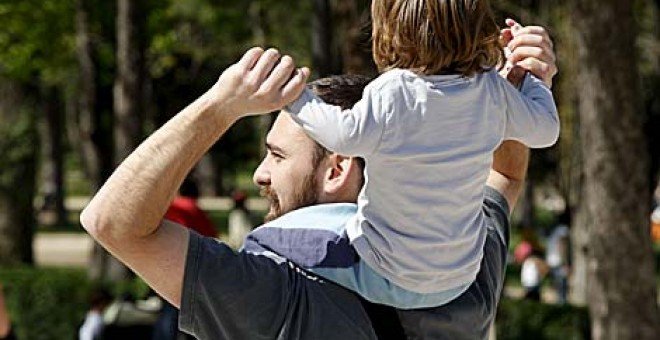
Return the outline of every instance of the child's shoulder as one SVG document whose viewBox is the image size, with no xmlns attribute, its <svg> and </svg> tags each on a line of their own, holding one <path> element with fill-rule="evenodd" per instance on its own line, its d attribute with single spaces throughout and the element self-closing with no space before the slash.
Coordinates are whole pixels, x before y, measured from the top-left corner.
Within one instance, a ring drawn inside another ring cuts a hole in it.
<svg viewBox="0 0 660 340">
<path fill-rule="evenodd" d="M 372 91 L 380 92 L 387 89 L 394 88 L 409 87 L 413 83 L 422 79 L 419 76 L 412 72 L 408 70 L 400 69 L 393 69 L 383 73 L 372 81 L 367 88 Z"/>
</svg>

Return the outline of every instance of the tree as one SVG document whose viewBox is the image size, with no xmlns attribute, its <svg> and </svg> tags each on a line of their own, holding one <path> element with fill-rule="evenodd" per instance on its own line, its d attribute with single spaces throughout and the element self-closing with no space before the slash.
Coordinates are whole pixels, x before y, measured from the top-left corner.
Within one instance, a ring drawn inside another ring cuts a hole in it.
<svg viewBox="0 0 660 340">
<path fill-rule="evenodd" d="M 117 0 L 116 30 L 117 36 L 116 61 L 116 71 L 114 87 L 114 161 L 117 165 L 132 152 L 139 144 L 143 136 L 144 110 L 143 101 L 144 77 L 145 73 L 144 64 L 145 34 L 144 30 L 145 4 L 144 0 Z M 93 277 L 116 281 L 130 277 L 130 270 L 118 260 L 95 244 L 91 268 Z"/>
<path fill-rule="evenodd" d="M 69 118 L 70 129 L 73 133 L 72 143 L 78 147 L 87 176 L 90 181 L 90 192 L 95 193 L 102 185 L 110 174 L 113 168 L 112 125 L 112 113 L 109 109 L 110 105 L 108 85 L 103 83 L 103 76 L 104 66 L 100 56 L 102 48 L 107 46 L 102 40 L 107 30 L 104 26 L 98 12 L 93 11 L 99 4 L 84 0 L 77 0 L 75 10 L 76 52 L 78 71 L 78 82 L 77 91 L 80 95 L 73 100 L 77 100 L 75 114 Z M 112 258 L 100 245 L 94 243 L 89 268 L 89 276 L 93 279 L 104 279 L 109 277 L 109 269 Z M 120 269 L 118 276 L 125 276 L 125 270 L 119 265 L 111 267 Z"/>
<path fill-rule="evenodd" d="M 45 122 L 40 126 L 43 154 L 42 159 L 42 177 L 44 181 L 44 208 L 54 211 L 55 217 L 54 224 L 62 226 L 68 223 L 67 213 L 64 203 L 65 194 L 64 185 L 64 146 L 62 137 L 64 130 L 62 95 L 59 88 L 55 86 L 46 86 L 41 92 Z"/>
<path fill-rule="evenodd" d="M 137 147 L 143 135 L 143 114 L 144 58 L 145 39 L 144 28 L 144 0 L 118 0 L 116 28 L 117 32 L 117 43 L 116 58 L 117 72 L 115 77 L 114 96 L 115 128 L 115 159 L 118 164 Z"/>
<path fill-rule="evenodd" d="M 336 2 L 335 10 L 337 23 L 337 40 L 343 42 L 340 46 L 341 58 L 343 68 L 343 72 L 348 73 L 372 75 L 376 74 L 377 70 L 372 58 L 370 19 L 370 6 L 368 2 L 352 0 L 340 0 Z"/>
<path fill-rule="evenodd" d="M 33 264 L 32 240 L 36 225 L 34 214 L 33 203 L 36 192 L 36 173 L 38 154 L 38 137 L 35 125 L 34 108 L 27 105 L 28 100 L 24 97 L 24 88 L 16 82 L 3 77 L 0 80 L 0 145 L 0 152 L 3 156 L 3 164 L 0 168 L 0 265 L 27 264 Z"/>
<path fill-rule="evenodd" d="M 23 1 L 7 1 L 0 3 L 0 22 L 4 23 L 0 34 L 0 104 L 1 108 L 0 121 L 2 140 L 0 144 L 3 157 L 3 166 L 0 171 L 1 201 L 2 236 L 0 261 L 32 263 L 32 239 L 36 226 L 33 205 L 37 183 L 35 179 L 38 163 L 39 139 L 36 135 L 36 125 L 40 120 L 47 128 L 52 148 L 45 159 L 54 163 L 54 176 L 47 176 L 56 193 L 62 193 L 61 161 L 53 158 L 56 149 L 61 146 L 53 136 L 61 133 L 56 112 L 62 88 L 71 74 L 70 41 L 73 26 L 67 21 L 60 18 L 72 16 L 70 3 L 52 0 L 27 0 Z M 55 198 L 62 218 L 62 194 Z M 37 114 L 38 108 L 45 109 L 44 114 Z"/>
<path fill-rule="evenodd" d="M 313 0 L 312 35 L 312 49 L 313 65 L 312 70 L 317 77 L 324 77 L 336 73 L 334 66 L 335 62 L 333 44 L 333 38 L 332 11 L 328 0 Z"/>
<path fill-rule="evenodd" d="M 649 225 L 650 204 L 649 155 L 643 151 L 646 147 L 643 123 L 644 119 L 639 75 L 636 68 L 637 54 L 635 46 L 636 34 L 632 3 L 624 1 L 579 0 L 571 2 L 571 15 L 578 46 L 579 67 L 577 81 L 581 90 L 578 95 L 584 162 L 584 193 L 582 203 L 591 222 L 589 239 L 589 306 L 592 322 L 592 333 L 595 339 L 655 339 L 660 332 L 660 317 L 658 311 Z M 616 29 L 612 29 L 612 23 L 616 23 Z"/>
<path fill-rule="evenodd" d="M 103 94 L 108 85 L 102 83 L 101 78 L 102 67 L 99 55 L 102 47 L 102 28 L 92 10 L 97 4 L 84 0 L 76 0 L 75 17 L 76 47 L 75 54 L 77 61 L 78 75 L 76 91 L 78 95 L 68 100 L 76 100 L 74 115 L 68 117 L 72 144 L 78 147 L 87 177 L 90 181 L 91 192 L 96 192 L 110 174 L 113 168 L 113 156 L 111 128 L 112 116 L 107 104 L 107 100 Z M 98 29 L 94 30 L 95 25 Z"/>
</svg>

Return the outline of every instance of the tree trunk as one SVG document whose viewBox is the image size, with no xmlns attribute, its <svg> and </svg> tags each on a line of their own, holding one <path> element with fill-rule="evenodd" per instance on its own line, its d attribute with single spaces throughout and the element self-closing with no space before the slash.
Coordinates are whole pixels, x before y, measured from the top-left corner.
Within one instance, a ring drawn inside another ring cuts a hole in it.
<svg viewBox="0 0 660 340">
<path fill-rule="evenodd" d="M 571 222 L 571 246 L 572 254 L 570 283 L 569 300 L 574 304 L 580 306 L 585 306 L 588 302 L 589 280 L 589 274 L 588 267 L 590 256 L 590 235 L 591 225 L 585 204 L 580 204 L 572 215 Z"/>
<path fill-rule="evenodd" d="M 562 129 L 558 147 L 559 157 L 559 166 L 557 174 L 558 184 L 571 218 L 570 225 L 570 237 L 571 247 L 569 301 L 573 304 L 583 306 L 587 305 L 587 259 L 589 236 L 589 221 L 580 202 L 582 202 L 583 188 L 582 182 L 583 174 L 580 128 L 578 110 L 577 89 L 575 78 L 578 69 L 577 58 L 577 46 L 574 35 L 574 29 L 569 20 L 564 19 L 570 15 L 568 6 L 559 6 L 555 5 L 551 20 L 554 24 L 555 38 L 563 43 L 555 45 L 557 55 L 561 56 L 557 61 L 560 73 L 555 79 L 553 90 L 558 99 L 559 110 Z"/>
<path fill-rule="evenodd" d="M 0 153 L 3 157 L 3 165 L 0 169 L 0 265 L 33 264 L 32 241 L 36 225 L 33 204 L 36 188 L 36 170 L 38 155 L 38 135 L 35 124 L 33 107 L 28 106 L 19 85 L 5 79 L 0 79 L 0 137 Z"/>
<path fill-rule="evenodd" d="M 521 219 L 521 228 L 526 228 L 530 230 L 534 230 L 535 234 L 538 231 L 534 223 L 534 195 L 535 188 L 533 179 L 528 177 L 528 178 L 525 182 L 525 188 L 523 194 L 523 198 L 520 203 L 520 209 L 522 214 Z"/>
<path fill-rule="evenodd" d="M 313 0 L 312 35 L 312 51 L 313 67 L 312 71 L 316 77 L 325 77 L 334 73 L 334 63 L 335 59 L 333 56 L 332 33 L 333 28 L 331 19 L 332 15 L 329 0 Z"/>
<path fill-rule="evenodd" d="M 143 57 L 144 43 L 143 20 L 145 13 L 141 12 L 143 0 L 117 0 L 117 14 L 116 27 L 117 39 L 116 62 L 117 70 L 114 87 L 114 165 L 121 163 L 139 144 L 142 138 L 144 114 L 142 103 L 143 99 L 144 71 Z M 101 249 L 95 249 L 94 256 L 101 257 L 101 277 L 114 281 L 129 278 L 131 274 L 128 268 L 119 261 Z"/>
<path fill-rule="evenodd" d="M 642 51 L 646 54 L 645 58 L 648 64 L 653 66 L 647 67 L 644 75 L 643 73 L 644 83 L 649 90 L 646 91 L 646 107 L 648 120 L 645 125 L 649 152 L 651 156 L 651 163 L 649 173 L 652 190 L 657 190 L 660 177 L 660 134 L 657 132 L 660 131 L 660 96 L 656 95 L 660 92 L 660 53 L 657 52 L 660 50 L 660 0 L 656 0 L 645 4 L 644 10 L 650 12 L 650 27 L 646 27 L 647 31 L 647 37 L 640 45 Z"/>
<path fill-rule="evenodd" d="M 91 192 L 95 193 L 103 184 L 113 169 L 113 155 L 111 131 L 108 122 L 104 122 L 104 117 L 105 109 L 101 108 L 100 91 L 97 62 L 95 62 L 94 43 L 91 38 L 90 21 L 90 1 L 76 0 L 76 49 L 79 71 L 79 96 L 77 106 L 77 110 L 68 112 L 78 119 L 68 121 L 78 133 L 78 140 L 71 144 L 78 145 L 86 173 L 91 183 Z M 105 280 L 110 255 L 96 242 L 90 260 L 88 275 L 93 280 Z M 109 114 L 107 118 L 112 118 Z"/>
<path fill-rule="evenodd" d="M 115 135 L 115 164 L 119 163 L 135 149 L 141 141 L 143 124 L 142 90 L 144 70 L 143 56 L 144 42 L 143 23 L 141 19 L 146 14 L 141 12 L 142 0 L 118 0 L 118 9 L 116 25 L 117 33 L 117 51 L 116 55 L 117 71 L 114 89 Z"/>
<path fill-rule="evenodd" d="M 660 319 L 657 306 L 653 256 L 649 231 L 650 195 L 648 174 L 649 156 L 644 150 L 646 145 L 643 130 L 642 101 L 636 64 L 636 33 L 631 2 L 625 1 L 578 0 L 573 2 L 572 17 L 579 48 L 579 66 L 578 75 L 579 101 L 585 174 L 583 203 L 587 219 L 591 221 L 588 258 L 589 278 L 589 306 L 592 322 L 593 339 L 656 339 L 660 331 Z M 611 26 L 616 22 L 616 30 Z"/>
<path fill-rule="evenodd" d="M 62 109 L 62 103 L 59 91 L 54 87 L 49 87 L 43 90 L 42 99 L 46 121 L 42 126 L 42 145 L 43 153 L 42 174 L 43 182 L 44 204 L 43 208 L 54 214 L 55 219 L 50 222 L 56 225 L 66 225 L 68 222 L 67 214 L 64 204 L 64 177 L 63 162 L 64 150 L 62 140 L 62 136 L 64 132 Z"/>
<path fill-rule="evenodd" d="M 72 131 L 78 131 L 70 134 L 77 139 L 71 143 L 77 145 L 79 149 L 86 174 L 91 182 L 91 191 L 96 192 L 105 181 L 113 169 L 112 160 L 112 138 L 106 121 L 111 121 L 111 115 L 104 116 L 106 108 L 101 108 L 99 97 L 100 86 L 97 85 L 99 81 L 97 65 L 95 61 L 94 44 L 91 37 L 89 18 L 90 14 L 89 2 L 84 0 L 77 0 L 76 7 L 76 50 L 79 72 L 79 78 L 77 112 L 71 111 L 74 119 L 68 119 Z"/>
<path fill-rule="evenodd" d="M 373 75 L 377 73 L 377 69 L 373 61 L 371 44 L 370 16 L 369 4 L 365 4 L 355 0 L 340 0 L 336 2 L 336 16 L 338 19 L 338 25 L 339 30 L 338 37 L 343 42 L 340 47 L 342 64 L 344 73 Z"/>
</svg>

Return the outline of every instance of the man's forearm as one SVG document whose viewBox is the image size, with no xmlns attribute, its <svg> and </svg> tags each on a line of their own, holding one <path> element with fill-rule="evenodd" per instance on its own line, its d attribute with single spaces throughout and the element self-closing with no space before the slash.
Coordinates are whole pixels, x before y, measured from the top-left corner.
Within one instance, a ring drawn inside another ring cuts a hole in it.
<svg viewBox="0 0 660 340">
<path fill-rule="evenodd" d="M 496 189 L 506 197 L 512 211 L 522 190 L 527 171 L 529 160 L 529 149 L 524 145 L 515 141 L 504 141 L 494 153 L 492 169 L 488 178 L 488 185 Z"/>
<path fill-rule="evenodd" d="M 208 94 L 198 99 L 173 118 L 141 144 L 116 170 L 81 214 L 81 221 L 86 230 L 100 241 L 118 241 L 127 237 L 138 238 L 151 234 L 158 226 L 170 202 L 187 173 L 202 156 L 235 121 L 231 115 L 213 111 L 219 106 L 212 104 Z"/>
</svg>

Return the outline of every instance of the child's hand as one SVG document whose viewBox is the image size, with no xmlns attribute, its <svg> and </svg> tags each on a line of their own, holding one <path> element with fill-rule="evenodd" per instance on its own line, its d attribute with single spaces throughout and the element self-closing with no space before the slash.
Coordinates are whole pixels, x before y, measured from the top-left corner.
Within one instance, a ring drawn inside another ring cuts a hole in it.
<svg viewBox="0 0 660 340">
<path fill-rule="evenodd" d="M 227 112 L 235 118 L 251 115 L 268 113 L 280 109 L 285 105 L 298 97 L 303 90 L 310 72 L 307 68 L 297 69 L 291 57 L 287 56 L 281 57 L 278 51 L 274 49 L 265 50 L 255 47 L 246 52 L 240 61 L 226 69 L 220 77 L 218 82 L 205 94 L 212 103 L 217 103 L 218 109 Z"/>
<path fill-rule="evenodd" d="M 532 26 L 524 27 L 512 19 L 507 19 L 506 23 L 508 27 L 501 31 L 501 41 L 506 48 L 510 51 L 507 56 L 507 63 L 503 70 L 503 75 L 512 81 L 516 80 L 521 81 L 525 73 L 520 70 L 514 66 L 519 66 L 524 70 L 530 72 L 544 81 L 550 88 L 552 85 L 552 79 L 557 73 L 556 58 L 553 49 L 553 44 L 548 34 L 544 28 L 539 26 Z"/>
</svg>

